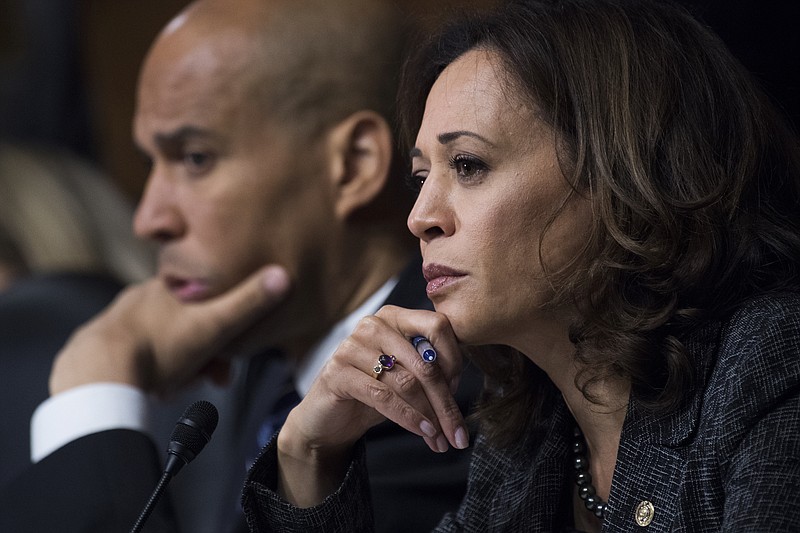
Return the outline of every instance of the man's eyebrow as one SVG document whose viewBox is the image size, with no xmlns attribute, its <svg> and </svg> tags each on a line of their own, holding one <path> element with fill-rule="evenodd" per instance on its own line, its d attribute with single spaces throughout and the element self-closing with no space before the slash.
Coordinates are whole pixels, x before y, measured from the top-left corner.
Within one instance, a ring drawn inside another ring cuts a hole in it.
<svg viewBox="0 0 800 533">
<path fill-rule="evenodd" d="M 476 133 L 466 130 L 460 130 L 458 131 L 441 133 L 436 137 L 440 144 L 447 144 L 452 142 L 461 137 L 469 137 L 477 139 L 491 147 L 495 146 L 488 139 Z M 410 158 L 421 157 L 422 153 L 420 149 L 415 147 L 410 150 L 409 154 Z"/>
<path fill-rule="evenodd" d="M 195 126 L 188 125 L 179 128 L 171 132 L 163 133 L 159 133 L 154 136 L 156 143 L 162 146 L 167 145 L 172 145 L 183 142 L 191 138 L 200 138 L 215 139 L 219 136 L 208 130 Z"/>
</svg>

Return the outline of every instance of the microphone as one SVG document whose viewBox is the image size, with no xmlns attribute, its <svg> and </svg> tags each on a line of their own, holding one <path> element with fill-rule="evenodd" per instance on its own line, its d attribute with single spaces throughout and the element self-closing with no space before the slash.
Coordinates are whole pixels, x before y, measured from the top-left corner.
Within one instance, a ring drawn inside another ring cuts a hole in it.
<svg viewBox="0 0 800 533">
<path fill-rule="evenodd" d="M 139 533 L 168 483 L 181 469 L 185 465 L 192 461 L 202 450 L 208 442 L 218 423 L 218 412 L 213 404 L 204 400 L 196 402 L 189 406 L 178 420 L 170 438 L 170 442 L 167 449 L 168 455 L 164 470 L 161 478 L 145 507 L 131 530 L 131 533 Z"/>
<path fill-rule="evenodd" d="M 218 423 L 218 412 L 214 405 L 207 401 L 202 400 L 194 403 L 187 408 L 182 417 L 178 420 L 170 438 L 170 442 L 167 450 L 168 456 L 164 472 L 169 472 L 171 477 L 177 475 L 181 468 L 193 460 L 207 444 Z"/>
</svg>

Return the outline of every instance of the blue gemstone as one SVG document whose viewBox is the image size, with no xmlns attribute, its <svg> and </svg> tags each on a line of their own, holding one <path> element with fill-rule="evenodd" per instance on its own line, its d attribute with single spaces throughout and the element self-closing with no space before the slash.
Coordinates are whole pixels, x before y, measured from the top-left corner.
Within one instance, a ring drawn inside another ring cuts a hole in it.
<svg viewBox="0 0 800 533">
<path fill-rule="evenodd" d="M 426 349 L 422 354 L 422 356 L 423 360 L 430 363 L 435 361 L 437 357 L 437 354 L 435 350 L 431 349 Z"/>
</svg>

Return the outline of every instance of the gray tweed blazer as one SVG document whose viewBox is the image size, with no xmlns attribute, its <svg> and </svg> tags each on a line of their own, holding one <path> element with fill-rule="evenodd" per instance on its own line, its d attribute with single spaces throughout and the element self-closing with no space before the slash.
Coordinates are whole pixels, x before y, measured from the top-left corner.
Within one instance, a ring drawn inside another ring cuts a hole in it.
<svg viewBox="0 0 800 533">
<path fill-rule="evenodd" d="M 800 294 L 781 294 L 756 298 L 741 307 L 729 320 L 702 328 L 684 342 L 696 362 L 696 388 L 687 392 L 683 408 L 655 418 L 631 400 L 623 429 L 603 532 L 779 532 L 800 531 Z M 436 532 L 558 532 L 570 528 L 572 512 L 569 456 L 572 420 L 563 402 L 557 402 L 548 421 L 510 451 L 492 448 L 479 436 L 475 443 L 467 493 L 458 511 L 444 516 Z M 317 507 L 297 510 L 275 495 L 275 450 L 273 441 L 251 471 L 244 489 L 243 499 L 251 531 L 323 531 L 354 532 L 371 530 L 372 516 L 391 502 L 370 502 L 362 446 L 358 450 L 342 487 Z M 635 517 L 643 502 L 649 502 L 652 507 L 649 526 L 638 526 Z"/>
</svg>

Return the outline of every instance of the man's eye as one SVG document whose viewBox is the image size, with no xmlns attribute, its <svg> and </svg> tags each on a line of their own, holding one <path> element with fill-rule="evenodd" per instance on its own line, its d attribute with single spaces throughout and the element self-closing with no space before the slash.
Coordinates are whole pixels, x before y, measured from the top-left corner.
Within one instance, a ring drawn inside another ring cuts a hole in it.
<svg viewBox="0 0 800 533">
<path fill-rule="evenodd" d="M 407 186 L 415 193 L 419 193 L 421 189 L 427 178 L 427 176 L 422 174 L 414 174 L 407 176 L 406 181 Z"/>
<path fill-rule="evenodd" d="M 212 154 L 205 152 L 186 152 L 183 157 L 183 161 L 185 166 L 191 174 L 201 174 L 206 172 L 211 169 L 215 160 Z"/>
</svg>

